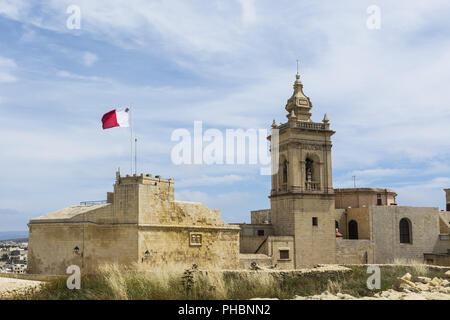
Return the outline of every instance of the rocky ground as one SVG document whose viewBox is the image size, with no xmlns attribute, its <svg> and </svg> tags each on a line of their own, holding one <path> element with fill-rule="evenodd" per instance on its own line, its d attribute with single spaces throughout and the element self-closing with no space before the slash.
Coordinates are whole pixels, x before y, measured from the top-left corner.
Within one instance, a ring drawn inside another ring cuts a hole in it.
<svg viewBox="0 0 450 320">
<path fill-rule="evenodd" d="M 19 279 L 9 278 L 0 277 L 0 299 L 8 298 L 10 296 L 16 294 L 24 294 L 31 290 L 39 287 L 41 283 L 40 281 L 23 280 Z"/>
<path fill-rule="evenodd" d="M 357 298 L 350 295 L 341 293 L 333 294 L 327 291 L 319 295 L 303 297 L 297 296 L 293 299 L 298 300 L 353 300 L 357 299 L 362 300 L 450 300 L 450 280 L 450 271 L 447 271 L 445 275 L 447 279 L 421 277 L 417 277 L 416 281 L 412 282 L 412 276 L 408 273 L 398 279 L 393 288 L 388 290 L 377 293 L 372 297 L 367 297 Z"/>
</svg>

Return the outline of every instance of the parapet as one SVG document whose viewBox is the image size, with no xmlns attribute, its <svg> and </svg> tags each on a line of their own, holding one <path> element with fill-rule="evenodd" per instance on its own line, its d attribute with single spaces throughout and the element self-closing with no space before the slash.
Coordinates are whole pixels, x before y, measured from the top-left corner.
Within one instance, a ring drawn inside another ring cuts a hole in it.
<svg viewBox="0 0 450 320">
<path fill-rule="evenodd" d="M 160 177 L 159 175 L 153 176 L 150 174 L 131 175 L 121 176 L 120 172 L 116 172 L 115 192 L 120 189 L 130 187 L 133 185 L 142 185 L 147 186 L 155 190 L 154 193 L 158 193 L 161 198 L 165 200 L 174 201 L 174 178 L 165 179 Z"/>
<path fill-rule="evenodd" d="M 175 183 L 173 178 L 166 179 L 162 178 L 158 175 L 154 176 L 154 177 L 150 174 L 146 174 L 140 173 L 142 174 L 138 175 L 135 174 L 131 176 L 129 175 L 123 176 L 122 177 L 118 171 L 116 174 L 116 183 L 117 185 L 124 184 L 144 184 L 155 185 L 155 183 L 167 183 L 171 184 Z"/>
</svg>

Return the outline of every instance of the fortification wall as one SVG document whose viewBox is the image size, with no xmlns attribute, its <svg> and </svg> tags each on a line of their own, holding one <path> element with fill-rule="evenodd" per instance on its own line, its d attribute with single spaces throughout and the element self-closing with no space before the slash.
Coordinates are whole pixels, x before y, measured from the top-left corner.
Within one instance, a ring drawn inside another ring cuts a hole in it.
<svg viewBox="0 0 450 320">
<path fill-rule="evenodd" d="M 367 264 L 374 263 L 374 249 L 373 245 L 370 240 L 352 240 L 336 238 L 336 264 Z"/>
<path fill-rule="evenodd" d="M 221 269 L 228 268 L 232 269 L 239 267 L 239 229 L 203 227 L 198 227 L 192 226 L 188 228 L 172 226 L 139 226 L 139 261 L 151 267 L 169 265 L 182 265 L 189 268 L 192 264 L 196 264 L 201 268 L 217 268 Z"/>
<path fill-rule="evenodd" d="M 137 261 L 137 234 L 136 227 L 128 226 L 102 226 L 89 223 L 55 223 L 51 224 L 30 224 L 28 262 L 28 273 L 37 274 L 61 275 L 66 274 L 67 267 L 74 265 L 78 265 L 83 273 L 91 273 L 95 271 L 99 265 L 107 263 L 129 264 Z M 78 248 L 78 253 L 75 253 L 75 248 Z"/>
</svg>

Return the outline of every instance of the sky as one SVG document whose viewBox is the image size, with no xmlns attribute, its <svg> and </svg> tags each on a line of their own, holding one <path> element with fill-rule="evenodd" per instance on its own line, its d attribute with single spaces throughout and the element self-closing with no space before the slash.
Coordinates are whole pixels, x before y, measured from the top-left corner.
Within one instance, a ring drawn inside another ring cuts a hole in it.
<svg viewBox="0 0 450 320">
<path fill-rule="evenodd" d="M 175 129 L 182 128 L 193 131 L 194 121 L 202 121 L 204 129 L 269 129 L 274 118 L 278 124 L 286 121 L 285 103 L 292 94 L 297 59 L 305 93 L 313 101 L 312 120 L 320 122 L 326 112 L 336 134 L 332 137 L 333 184 L 335 188 L 352 187 L 354 175 L 358 187 L 393 188 L 398 194 L 398 205 L 445 207 L 444 189 L 450 187 L 450 109 L 448 97 L 450 86 L 450 2 L 446 0 L 424 1 L 313 1 L 224 0 L 188 1 L 50 0 L 46 1 L 0 0 L 0 227 L 0 231 L 26 230 L 29 219 L 87 200 L 103 200 L 112 188 L 118 167 L 124 175 L 129 173 L 129 131 L 125 128 L 102 130 L 100 119 L 104 113 L 122 106 L 132 105 L 134 133 L 137 139 L 137 172 L 175 178 L 176 200 L 197 201 L 221 210 L 223 219 L 228 222 L 250 222 L 250 210 L 269 208 L 270 176 L 262 176 L 258 165 L 175 165 L 170 158 L 176 142 L 170 138 Z M 367 21 L 373 18 L 372 4 L 379 8 L 379 28 L 370 28 Z M 68 28 L 74 23 L 72 5 L 80 9 L 80 29 Z"/>
</svg>

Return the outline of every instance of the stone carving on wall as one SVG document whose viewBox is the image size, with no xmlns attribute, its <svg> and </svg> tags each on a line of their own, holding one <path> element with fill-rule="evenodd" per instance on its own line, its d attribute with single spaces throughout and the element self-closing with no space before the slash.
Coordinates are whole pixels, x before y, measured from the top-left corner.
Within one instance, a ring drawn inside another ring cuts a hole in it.
<svg viewBox="0 0 450 320">
<path fill-rule="evenodd" d="M 190 246 L 202 246 L 202 234 L 200 233 L 195 233 L 191 232 L 190 235 Z"/>
</svg>

